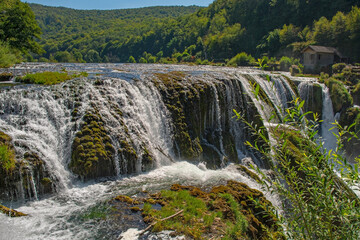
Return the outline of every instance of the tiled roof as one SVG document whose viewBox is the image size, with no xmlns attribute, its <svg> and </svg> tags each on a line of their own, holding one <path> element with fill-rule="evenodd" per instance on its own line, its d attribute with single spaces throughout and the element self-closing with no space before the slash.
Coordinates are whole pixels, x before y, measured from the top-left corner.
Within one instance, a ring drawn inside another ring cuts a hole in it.
<svg viewBox="0 0 360 240">
<path fill-rule="evenodd" d="M 304 51 L 309 48 L 316 52 L 320 53 L 324 53 L 335 54 L 339 56 L 340 57 L 342 57 L 341 53 L 335 48 L 332 47 L 320 46 L 311 45 L 307 47 L 301 52 L 305 52 Z"/>
</svg>

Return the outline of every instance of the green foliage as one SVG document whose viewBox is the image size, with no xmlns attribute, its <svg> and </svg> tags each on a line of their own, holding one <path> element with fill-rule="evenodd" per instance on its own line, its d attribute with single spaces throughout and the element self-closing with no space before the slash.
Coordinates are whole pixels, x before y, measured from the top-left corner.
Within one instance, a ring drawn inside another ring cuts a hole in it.
<svg viewBox="0 0 360 240">
<path fill-rule="evenodd" d="M 76 74 L 69 75 L 69 73 L 67 72 L 61 72 L 63 73 L 57 72 L 39 72 L 41 73 L 28 74 L 23 77 L 17 77 L 15 81 L 30 84 L 52 85 L 56 84 L 75 78 L 82 76 L 87 76 L 87 73 L 84 72 Z"/>
<path fill-rule="evenodd" d="M 265 57 L 261 58 L 260 57 L 256 63 L 258 68 L 262 70 L 264 70 L 268 68 L 268 67 L 267 63 L 268 59 L 265 55 Z"/>
<path fill-rule="evenodd" d="M 353 100 L 350 94 L 342 82 L 337 80 L 333 78 L 329 78 L 325 80 L 325 85 L 329 88 L 330 92 L 330 94 L 333 105 L 334 112 L 339 112 L 342 110 L 344 110 L 349 107 L 353 105 Z"/>
<path fill-rule="evenodd" d="M 280 61 L 280 70 L 285 71 L 289 71 L 290 66 L 291 68 L 292 62 L 291 58 L 285 56 L 281 58 Z"/>
<path fill-rule="evenodd" d="M 335 64 L 332 66 L 332 70 L 333 74 L 339 73 L 343 72 L 342 71 L 346 66 L 346 64 L 344 63 L 337 63 L 339 64 Z"/>
<path fill-rule="evenodd" d="M 69 52 L 65 51 L 60 51 L 62 52 L 56 52 L 54 56 L 55 60 L 58 62 L 72 62 L 74 61 L 72 56 Z"/>
<path fill-rule="evenodd" d="M 310 44 L 327 44 L 338 47 L 347 55 L 357 58 L 359 45 L 358 22 L 358 8 L 352 6 L 358 5 L 357 0 L 349 0 L 345 2 L 341 0 L 297 1 L 262 1 L 243 0 L 239 1 L 229 0 L 216 0 L 208 8 L 188 7 L 160 7 L 125 10 L 101 11 L 88 11 L 49 7 L 33 4 L 31 6 L 44 33 L 41 44 L 47 52 L 41 56 L 53 61 L 56 52 L 66 51 L 74 55 L 75 50 L 82 54 L 86 62 L 127 62 L 132 55 L 136 59 L 144 58 L 148 62 L 160 62 L 164 63 L 183 62 L 194 62 L 198 64 L 205 60 L 217 62 L 222 62 L 234 56 L 234 53 L 246 52 L 254 56 L 261 56 L 262 52 L 271 56 L 292 55 L 296 57 L 304 47 Z M 157 60 L 142 55 L 145 51 L 152 54 Z M 96 51 L 99 55 L 93 54 L 88 54 L 90 50 Z M 334 16 L 332 20 L 327 20 Z M 73 57 L 79 62 L 78 58 Z"/>
<path fill-rule="evenodd" d="M 255 62 L 255 60 L 252 56 L 247 54 L 248 53 L 243 52 L 236 55 L 236 56 L 230 59 L 227 65 L 232 66 L 248 66 L 253 65 L 251 64 Z"/>
<path fill-rule="evenodd" d="M 41 30 L 36 21 L 35 16 L 33 12 L 27 3 L 23 3 L 19 0 L 10 1 L 6 0 L 0 7 L 1 14 L 0 17 L 0 40 L 7 43 L 11 48 L 16 49 L 24 53 L 28 53 L 30 51 L 36 53 L 41 53 L 42 51 L 41 46 L 34 40 L 40 38 Z"/>
<path fill-rule="evenodd" d="M 339 130 L 338 141 L 338 149 L 326 152 L 322 142 L 317 141 L 316 137 L 318 126 L 318 121 L 309 121 L 305 116 L 311 113 L 303 113 L 302 108 L 305 104 L 297 99 L 293 103 L 293 107 L 286 109 L 282 122 L 287 123 L 267 128 L 254 126 L 248 122 L 239 114 L 236 115 L 245 122 L 258 138 L 266 144 L 247 144 L 261 153 L 266 160 L 272 162 L 273 173 L 270 178 L 259 170 L 263 177 L 263 185 L 270 191 L 276 192 L 283 200 L 283 209 L 287 214 L 282 217 L 282 222 L 287 230 L 286 234 L 289 239 L 357 239 L 360 228 L 360 200 L 347 184 L 351 185 L 359 181 L 358 165 L 353 166 L 347 163 L 346 159 L 341 155 L 342 149 L 342 136 L 346 134 L 355 137 L 347 128 L 336 125 Z M 271 142 L 267 134 L 269 131 L 276 143 Z M 340 171 L 341 178 L 336 174 Z"/>
<path fill-rule="evenodd" d="M 134 57 L 132 56 L 130 56 L 128 62 L 131 63 L 136 63 L 136 61 Z"/>
<path fill-rule="evenodd" d="M 14 150 L 9 148 L 10 147 L 4 144 L 0 144 L 0 168 L 6 172 L 10 172 L 15 169 L 15 163 L 16 163 L 15 159 L 15 155 Z"/>
<path fill-rule="evenodd" d="M 0 41 L 0 67 L 5 68 L 5 67 L 9 67 L 15 64 L 16 63 L 20 62 L 21 58 L 19 52 L 13 49 L 5 42 Z"/>
</svg>

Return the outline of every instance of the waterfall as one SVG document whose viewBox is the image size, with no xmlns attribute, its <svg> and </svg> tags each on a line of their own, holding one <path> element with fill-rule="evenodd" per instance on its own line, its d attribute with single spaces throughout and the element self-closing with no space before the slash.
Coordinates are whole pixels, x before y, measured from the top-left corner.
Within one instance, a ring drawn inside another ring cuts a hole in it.
<svg viewBox="0 0 360 240">
<path fill-rule="evenodd" d="M 335 120 L 332 103 L 330 96 L 329 88 L 327 88 L 324 84 L 323 87 L 323 110 L 322 114 L 321 133 L 322 139 L 324 143 L 324 148 L 328 150 L 335 150 L 337 145 L 337 139 L 335 135 L 334 134 L 338 135 L 337 134 L 337 129 L 333 129 L 331 128 L 336 127 L 332 124 L 336 121 Z"/>
<path fill-rule="evenodd" d="M 25 205 L 22 201 L 10 203 L 31 216 L 20 219 L 9 219 L 0 214 L 0 233 L 15 239 L 40 239 L 73 239 L 106 238 L 107 234 L 97 235 L 108 231 L 119 232 L 118 226 L 114 229 L 99 225 L 96 221 L 82 218 L 91 209 L 112 198 L 116 194 L 141 195 L 143 190 L 152 192 L 168 188 L 175 183 L 194 185 L 207 188 L 231 180 L 241 181 L 256 189 L 262 188 L 257 182 L 237 170 L 235 163 L 255 162 L 260 168 L 265 165 L 244 142 L 251 139 L 252 135 L 243 122 L 235 120 L 233 110 L 241 113 L 248 121 L 267 126 L 278 123 L 282 113 L 296 95 L 290 81 L 280 74 L 266 74 L 262 71 L 243 68 L 218 68 L 206 66 L 101 64 L 43 64 L 41 68 L 54 70 L 64 68 L 68 71 L 86 71 L 90 73 L 90 77 L 75 79 L 53 86 L 22 85 L 0 90 L 0 130 L 12 138 L 11 142 L 21 163 L 13 176 L 14 183 L 3 188 L 16 200 L 29 200 Z M 330 129 L 333 119 L 332 106 L 328 88 L 319 85 L 321 92 L 319 101 L 318 88 L 315 83 L 303 82 L 298 87 L 301 98 L 319 103 L 314 109 L 321 114 L 323 121 L 321 133 L 327 149 L 332 148 L 334 143 Z M 277 205 L 278 199 L 265 191 L 265 196 Z M 253 85 L 259 84 L 259 97 L 255 98 Z M 266 120 L 275 111 L 278 117 L 267 124 Z M 90 165 L 94 166 L 89 173 L 83 170 Z M 39 71 L 34 63 L 29 71 Z M 88 153 L 92 160 L 81 158 Z M 86 145 L 92 146 L 85 153 Z"/>
</svg>

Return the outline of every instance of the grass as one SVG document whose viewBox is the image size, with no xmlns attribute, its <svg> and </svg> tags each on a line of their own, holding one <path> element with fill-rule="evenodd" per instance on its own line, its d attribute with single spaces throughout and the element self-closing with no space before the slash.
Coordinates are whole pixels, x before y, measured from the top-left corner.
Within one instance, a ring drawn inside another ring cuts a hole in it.
<svg viewBox="0 0 360 240">
<path fill-rule="evenodd" d="M 87 73 L 83 72 L 77 74 L 73 74 L 71 75 L 67 72 L 40 72 L 42 73 L 38 73 L 28 74 L 22 77 L 16 77 L 16 81 L 19 82 L 30 84 L 51 85 L 58 84 L 74 78 L 80 77 L 82 76 L 87 77 L 88 75 Z"/>
<path fill-rule="evenodd" d="M 208 215 L 208 210 L 206 205 L 204 201 L 196 198 L 190 195 L 189 191 L 181 191 L 177 192 L 171 191 L 161 191 L 161 195 L 165 200 L 168 203 L 159 210 L 159 211 L 152 209 L 151 204 L 147 203 L 144 204 L 144 213 L 150 215 L 153 219 L 159 220 L 170 216 L 182 209 L 184 210 L 182 216 L 167 220 L 168 221 L 158 222 L 154 227 L 154 231 L 161 231 L 165 229 L 171 229 L 176 231 L 181 232 L 196 239 L 200 239 L 203 231 L 201 230 L 207 225 L 212 224 L 212 218 L 215 219 L 215 216 L 207 217 L 206 219 L 206 223 L 205 225 L 202 217 Z"/>
<path fill-rule="evenodd" d="M 248 227 L 248 223 L 245 217 L 240 211 L 240 207 L 239 203 L 235 200 L 233 196 L 229 194 L 220 194 L 220 196 L 226 199 L 229 204 L 231 209 L 235 216 L 235 223 L 230 222 L 227 222 L 228 229 L 226 230 L 226 234 L 224 238 L 222 239 L 241 239 Z"/>
</svg>

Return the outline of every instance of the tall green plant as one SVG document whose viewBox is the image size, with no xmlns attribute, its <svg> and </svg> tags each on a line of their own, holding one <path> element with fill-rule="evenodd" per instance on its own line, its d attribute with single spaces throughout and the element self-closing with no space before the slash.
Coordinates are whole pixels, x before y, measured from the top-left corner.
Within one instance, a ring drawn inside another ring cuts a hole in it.
<svg viewBox="0 0 360 240">
<path fill-rule="evenodd" d="M 315 113 L 313 118 L 315 121 L 310 120 L 306 117 L 311 112 L 303 113 L 302 108 L 305 102 L 295 99 L 292 103 L 293 107 L 286 109 L 282 120 L 283 124 L 267 128 L 251 125 L 241 114 L 236 112 L 236 116 L 244 122 L 257 138 L 256 143 L 245 142 L 249 146 L 262 154 L 264 160 L 270 163 L 273 174 L 270 178 L 259 169 L 257 169 L 263 178 L 262 184 L 267 190 L 278 194 L 282 200 L 282 208 L 284 212 L 281 217 L 284 228 L 289 239 L 358 239 L 360 231 L 360 200 L 349 186 L 359 182 L 358 165 L 351 166 L 342 155 L 342 141 L 345 134 L 351 138 L 357 136 L 346 128 L 341 128 L 338 124 L 334 125 L 339 129 L 338 142 L 338 147 L 334 150 L 327 151 L 317 137 L 320 122 Z"/>
</svg>

